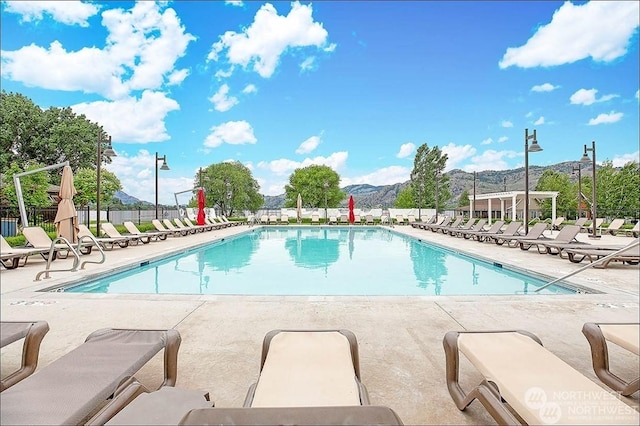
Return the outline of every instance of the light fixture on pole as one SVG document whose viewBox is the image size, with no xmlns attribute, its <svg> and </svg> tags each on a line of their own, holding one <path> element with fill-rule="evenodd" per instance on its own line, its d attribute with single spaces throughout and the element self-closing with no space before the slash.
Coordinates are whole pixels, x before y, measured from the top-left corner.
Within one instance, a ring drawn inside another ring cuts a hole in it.
<svg viewBox="0 0 640 426">
<path fill-rule="evenodd" d="M 440 177 L 439 171 L 436 171 L 435 176 L 435 207 L 436 211 L 435 218 L 436 224 L 438 221 L 439 201 L 439 175 Z"/>
<path fill-rule="evenodd" d="M 581 163 L 579 162 L 578 161 L 577 166 L 572 166 L 572 173 L 574 176 L 577 171 L 578 177 L 578 206 L 577 204 L 578 218 L 582 217 L 581 212 L 582 199 L 581 182 Z"/>
<path fill-rule="evenodd" d="M 528 129 L 525 129 L 524 151 L 525 159 L 525 188 L 524 211 L 524 225 L 525 235 L 528 234 L 529 226 L 529 180 L 528 157 L 528 152 L 538 152 L 542 150 L 537 141 L 536 132 L 535 128 L 532 135 L 529 136 Z M 528 145 L 529 139 L 533 140 L 532 141 L 531 146 Z"/>
<path fill-rule="evenodd" d="M 596 222 L 597 210 L 597 206 L 596 199 L 597 201 L 596 186 L 596 152 L 595 141 L 592 141 L 592 147 L 588 149 L 586 143 L 584 146 L 584 152 L 582 158 L 580 159 L 580 163 L 592 163 L 592 201 L 591 210 L 592 232 L 589 236 L 591 238 L 600 238 L 600 236 L 596 235 L 597 227 Z M 588 153 L 590 151 L 594 154 L 591 160 L 587 153 Z"/>
<path fill-rule="evenodd" d="M 473 200 L 472 207 L 470 210 L 470 219 L 473 218 L 474 218 L 476 205 L 476 171 L 474 171 L 473 174 Z"/>
<path fill-rule="evenodd" d="M 326 223 L 328 219 L 327 214 L 327 209 L 328 205 L 327 198 L 327 191 L 329 186 L 328 182 L 325 181 L 323 187 L 324 187 L 325 203 L 325 223 Z"/>
<path fill-rule="evenodd" d="M 166 154 L 159 158 L 158 151 L 155 154 L 155 219 L 158 219 L 158 163 L 159 161 L 163 161 L 163 163 L 159 170 L 170 170 L 166 162 Z"/>
<path fill-rule="evenodd" d="M 100 222 L 101 218 L 100 205 L 101 190 L 100 189 L 101 175 L 101 171 L 102 155 L 109 157 L 117 156 L 115 152 L 112 148 L 112 140 L 110 135 L 107 139 L 103 139 L 102 131 L 98 132 L 97 149 L 97 153 L 96 186 L 96 191 L 97 195 L 96 200 L 96 214 L 97 218 L 96 223 L 96 234 L 99 238 L 101 235 Z M 106 148 L 102 151 L 102 144 L 106 142 Z"/>
<path fill-rule="evenodd" d="M 503 192 L 506 192 L 507 181 L 507 177 L 505 175 L 503 178 Z"/>
</svg>

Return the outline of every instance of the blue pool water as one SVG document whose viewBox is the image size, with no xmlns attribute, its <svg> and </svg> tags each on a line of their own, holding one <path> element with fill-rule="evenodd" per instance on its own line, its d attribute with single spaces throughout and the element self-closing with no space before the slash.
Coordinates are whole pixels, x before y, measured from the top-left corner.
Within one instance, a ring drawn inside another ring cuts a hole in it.
<svg viewBox="0 0 640 426">
<path fill-rule="evenodd" d="M 546 282 L 539 279 L 507 270 L 498 265 L 477 260 L 381 228 L 325 227 L 290 227 L 257 228 L 247 233 L 199 249 L 176 255 L 88 283 L 65 289 L 69 292 L 170 294 L 297 295 L 466 295 L 521 294 L 532 293 Z M 538 293 L 575 293 L 563 287 L 552 286 Z"/>
</svg>

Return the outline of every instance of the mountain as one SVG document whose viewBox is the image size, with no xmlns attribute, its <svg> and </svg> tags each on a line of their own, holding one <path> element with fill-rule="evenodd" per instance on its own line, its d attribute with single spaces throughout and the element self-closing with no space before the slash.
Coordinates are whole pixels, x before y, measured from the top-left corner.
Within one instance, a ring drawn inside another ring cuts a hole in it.
<svg viewBox="0 0 640 426">
<path fill-rule="evenodd" d="M 350 185 L 341 189 L 347 193 L 353 195 L 356 206 L 363 208 L 388 207 L 393 206 L 398 193 L 409 185 L 410 181 L 390 185 L 376 186 L 366 184 Z M 524 190 L 524 183 L 525 179 L 524 166 L 516 169 L 494 171 L 494 170 L 481 171 L 476 173 L 476 194 L 506 191 Z M 451 206 L 457 206 L 460 195 L 466 188 L 471 195 L 473 191 L 473 174 L 459 169 L 455 169 L 445 173 L 450 179 L 450 186 L 451 198 L 448 203 Z M 529 166 L 529 186 L 531 190 L 536 186 L 539 179 L 546 170 L 552 170 L 569 175 L 572 181 L 577 180 L 577 176 L 571 176 L 575 162 L 565 162 L 547 166 Z M 285 197 L 283 194 L 275 196 L 265 196 L 265 209 L 278 209 L 284 205 Z M 582 175 L 591 175 L 591 163 L 582 168 Z M 348 200 L 346 199 L 342 202 L 341 207 L 347 207 Z"/>
<path fill-rule="evenodd" d="M 121 203 L 125 205 L 136 204 L 151 205 L 155 205 L 152 203 L 148 203 L 150 202 L 140 200 L 135 197 L 129 195 L 122 191 L 118 190 L 114 195 L 114 198 L 118 199 Z"/>
</svg>

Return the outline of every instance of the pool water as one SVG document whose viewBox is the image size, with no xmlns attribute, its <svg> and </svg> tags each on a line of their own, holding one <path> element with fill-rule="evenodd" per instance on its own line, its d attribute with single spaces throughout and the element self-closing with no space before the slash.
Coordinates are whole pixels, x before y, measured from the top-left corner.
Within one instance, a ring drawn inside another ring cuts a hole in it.
<svg viewBox="0 0 640 426">
<path fill-rule="evenodd" d="M 70 292 L 109 293 L 271 295 L 482 295 L 534 293 L 545 281 L 505 269 L 498 265 L 455 253 L 382 228 L 372 227 L 305 227 L 286 226 L 256 228 L 244 234 L 198 249 L 175 255 L 119 273 L 63 290 Z M 536 294 L 569 294 L 575 291 L 559 286 L 551 286 Z"/>
</svg>

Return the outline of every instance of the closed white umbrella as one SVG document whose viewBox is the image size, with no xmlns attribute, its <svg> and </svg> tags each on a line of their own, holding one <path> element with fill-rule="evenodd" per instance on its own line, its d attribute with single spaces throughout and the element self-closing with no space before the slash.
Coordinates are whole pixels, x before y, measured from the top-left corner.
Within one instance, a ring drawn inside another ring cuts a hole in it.
<svg viewBox="0 0 640 426">
<path fill-rule="evenodd" d="M 302 198 L 300 193 L 299 192 L 297 199 L 297 217 L 298 223 L 301 223 L 302 219 Z"/>
<path fill-rule="evenodd" d="M 57 235 L 65 238 L 72 243 L 77 243 L 77 236 L 79 231 L 77 213 L 73 201 L 73 197 L 77 192 L 74 186 L 72 170 L 70 166 L 64 166 L 63 171 L 62 178 L 58 195 L 60 199 L 56 216 L 54 220 L 57 231 Z"/>
</svg>

